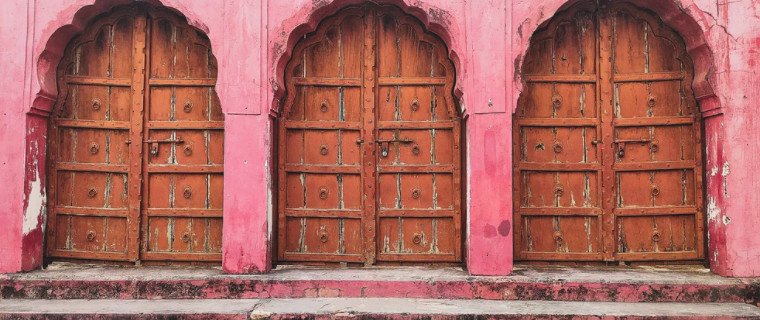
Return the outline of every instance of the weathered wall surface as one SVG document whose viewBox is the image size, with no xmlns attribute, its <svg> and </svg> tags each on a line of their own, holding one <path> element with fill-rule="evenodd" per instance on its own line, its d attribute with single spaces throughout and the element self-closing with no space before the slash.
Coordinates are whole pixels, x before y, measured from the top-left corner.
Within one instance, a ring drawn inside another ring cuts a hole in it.
<svg viewBox="0 0 760 320">
<path fill-rule="evenodd" d="M 267 272 L 271 266 L 272 173 L 271 169 L 272 121 L 282 96 L 282 72 L 297 38 L 312 30 L 322 18 L 361 0 L 283 1 L 265 0 L 153 0 L 183 14 L 195 26 L 209 35 L 219 66 L 218 91 L 226 116 L 224 235 L 223 266 L 228 273 Z M 512 210 L 511 115 L 522 87 L 518 69 L 532 33 L 568 1 L 564 0 L 531 1 L 523 0 L 379 0 L 374 2 L 395 4 L 420 19 L 448 45 L 457 70 L 456 92 L 467 119 L 467 228 L 466 261 L 470 273 L 488 275 L 508 274 L 512 268 Z M 706 120 L 707 178 L 710 258 L 713 269 L 723 275 L 760 276 L 760 234 L 752 227 L 760 221 L 760 198 L 755 191 L 760 185 L 754 175 L 760 167 L 753 157 L 760 152 L 760 122 L 755 111 L 755 101 L 760 101 L 760 80 L 756 75 L 760 58 L 760 0 L 682 0 L 666 1 L 644 0 L 632 1 L 652 9 L 684 36 L 701 78 L 694 83 Z M 2 117 L 0 131 L 0 273 L 38 268 L 41 260 L 45 194 L 44 173 L 45 116 L 56 96 L 55 69 L 64 45 L 95 16 L 129 0 L 9 0 L 0 15 Z"/>
</svg>

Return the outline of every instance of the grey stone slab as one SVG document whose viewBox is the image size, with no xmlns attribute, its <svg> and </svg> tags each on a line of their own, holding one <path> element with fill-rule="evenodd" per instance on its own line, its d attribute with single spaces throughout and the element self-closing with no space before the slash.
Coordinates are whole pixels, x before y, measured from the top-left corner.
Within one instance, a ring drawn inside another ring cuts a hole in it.
<svg viewBox="0 0 760 320">
<path fill-rule="evenodd" d="M 251 313 L 254 318 L 270 315 L 287 314 L 297 315 L 302 314 L 326 315 L 333 314 L 377 314 L 384 315 L 397 314 L 420 315 L 536 315 L 559 316 L 598 316 L 681 317 L 688 316 L 711 317 L 760 317 L 760 308 L 748 304 L 734 303 L 702 303 L 698 304 L 678 303 L 621 303 L 597 302 L 526 301 L 459 300 L 378 298 L 314 298 L 312 299 L 280 299 L 262 300 Z"/>
<path fill-rule="evenodd" d="M 186 300 L 114 300 L 110 299 L 96 300 L 48 300 L 26 299 L 7 299 L 0 301 L 0 314 L 28 314 L 71 315 L 106 314 L 121 314 L 125 315 L 144 314 L 246 314 L 252 311 L 260 300 L 252 299 L 208 299 Z"/>
<path fill-rule="evenodd" d="M 158 280 L 203 280 L 225 278 L 274 281 L 323 280 L 392 281 L 473 281 L 480 280 L 491 281 L 534 282 L 576 282 L 670 284 L 723 285 L 740 284 L 759 279 L 750 279 L 725 278 L 710 273 L 708 269 L 696 266 L 676 267 L 604 267 L 546 267 L 516 268 L 512 275 L 500 277 L 469 276 L 462 268 L 445 267 L 439 268 L 411 267 L 380 267 L 361 269 L 332 269 L 284 266 L 262 275 L 224 275 L 219 267 L 120 267 L 63 263 L 54 263 L 46 269 L 27 273 L 0 275 L 0 279 L 8 279 L 20 281 L 29 280 L 95 280 L 100 281 L 141 280 L 145 281 Z"/>
</svg>

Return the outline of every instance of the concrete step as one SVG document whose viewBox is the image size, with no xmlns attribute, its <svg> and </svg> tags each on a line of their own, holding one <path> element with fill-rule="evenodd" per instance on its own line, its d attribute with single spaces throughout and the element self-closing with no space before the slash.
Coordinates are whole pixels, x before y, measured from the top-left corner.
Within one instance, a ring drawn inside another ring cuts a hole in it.
<svg viewBox="0 0 760 320">
<path fill-rule="evenodd" d="M 406 267 L 359 269 L 331 269 L 281 268 L 264 275 L 226 275 L 216 268 L 179 268 L 157 267 L 127 268 L 74 265 L 55 265 L 49 269 L 22 274 L 0 275 L 0 299 L 232 299 L 344 297 L 455 299 L 579 301 L 612 302 L 663 302 L 720 303 L 733 302 L 757 304 L 760 300 L 760 280 L 723 278 L 710 273 L 705 269 L 684 268 L 677 269 L 631 268 L 624 269 L 574 268 L 529 268 L 515 270 L 514 274 L 504 277 L 490 277 L 470 276 L 464 270 L 456 268 L 420 268 Z"/>
<path fill-rule="evenodd" d="M 760 319 L 760 308 L 748 304 L 734 303 L 635 303 L 546 301 L 510 301 L 431 299 L 375 298 L 303 298 L 299 299 L 257 299 L 239 300 L 217 299 L 181 300 L 57 300 L 11 299 L 0 301 L 0 318 L 17 319 L 200 319 L 303 319 L 334 319 L 338 318 L 379 319 L 542 319 L 550 318 L 572 319 Z"/>
</svg>

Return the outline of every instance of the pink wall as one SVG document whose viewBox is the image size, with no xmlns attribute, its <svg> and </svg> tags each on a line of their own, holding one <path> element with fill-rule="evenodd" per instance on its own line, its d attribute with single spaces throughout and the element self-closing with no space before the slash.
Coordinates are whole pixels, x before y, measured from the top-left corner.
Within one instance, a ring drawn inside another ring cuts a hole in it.
<svg viewBox="0 0 760 320">
<path fill-rule="evenodd" d="M 200 0 L 162 0 L 162 4 L 183 13 L 193 25 L 209 34 L 219 65 L 218 92 L 226 115 L 226 172 L 225 185 L 223 268 L 230 273 L 267 272 L 271 266 L 271 162 L 271 118 L 282 95 L 281 74 L 291 49 L 300 36 L 314 29 L 322 18 L 360 0 L 292 0 L 288 1 Z M 533 31 L 565 4 L 566 0 L 527 1 L 488 0 L 480 1 L 449 0 L 378 0 L 374 2 L 393 3 L 420 19 L 448 44 L 457 69 L 457 94 L 467 117 L 468 174 L 468 184 L 467 266 L 470 273 L 482 275 L 505 275 L 512 270 L 512 223 L 511 118 L 521 87 L 518 70 Z M 753 175 L 760 167 L 751 157 L 760 153 L 760 122 L 751 107 L 760 99 L 760 82 L 755 75 L 760 61 L 760 1 L 686 0 L 663 1 L 645 0 L 635 1 L 652 9 L 684 36 L 697 70 L 694 86 L 706 118 L 707 176 L 710 258 L 713 270 L 724 275 L 759 276 L 760 236 L 752 226 L 758 222 L 760 197 L 754 192 L 760 185 Z M 0 93 L 4 97 L 0 127 L 0 202 L 5 204 L 0 210 L 0 273 L 35 269 L 41 261 L 44 208 L 44 117 L 56 94 L 54 70 L 64 45 L 94 16 L 128 0 L 9 0 L 0 15 L 1 70 Z"/>
</svg>

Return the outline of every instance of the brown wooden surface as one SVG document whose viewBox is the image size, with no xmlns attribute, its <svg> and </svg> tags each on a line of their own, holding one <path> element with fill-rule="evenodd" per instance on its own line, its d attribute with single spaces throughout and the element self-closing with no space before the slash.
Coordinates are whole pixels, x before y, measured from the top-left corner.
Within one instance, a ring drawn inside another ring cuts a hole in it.
<svg viewBox="0 0 760 320">
<path fill-rule="evenodd" d="M 346 9 L 322 22 L 318 30 L 300 41 L 286 70 L 287 96 L 279 128 L 279 152 L 278 257 L 281 262 L 350 262 L 368 265 L 381 262 L 461 262 L 461 215 L 459 137 L 460 123 L 452 97 L 454 72 L 444 43 L 423 29 L 419 21 L 390 6 L 367 5 Z"/>
<path fill-rule="evenodd" d="M 523 69 L 526 88 L 519 100 L 514 129 L 516 257 L 521 260 L 588 261 L 640 261 L 691 260 L 704 258 L 701 137 L 698 113 L 691 88 L 692 67 L 681 38 L 648 13 L 626 3 L 600 4 L 580 3 L 561 13 L 533 36 Z"/>
<path fill-rule="evenodd" d="M 208 39 L 174 14 L 146 6 L 137 5 L 119 8 L 97 20 L 71 42 L 59 68 L 59 85 L 62 92 L 56 112 L 51 119 L 49 146 L 50 176 L 48 255 L 52 257 L 104 260 L 219 261 L 221 257 L 221 232 L 223 141 L 223 116 L 213 87 L 216 76 L 216 63 L 211 53 Z M 161 140 L 179 140 L 183 142 L 168 143 Z"/>
</svg>

